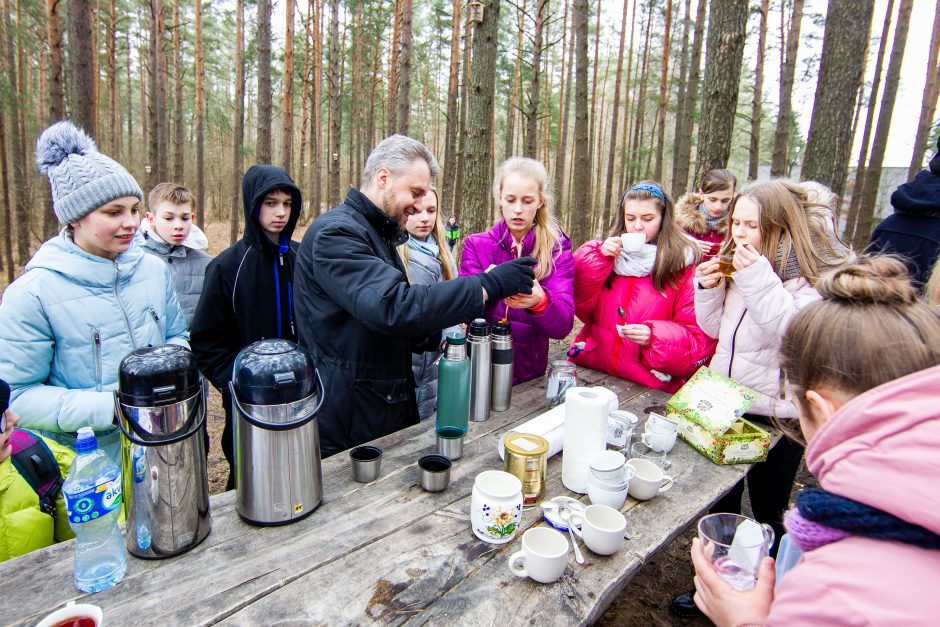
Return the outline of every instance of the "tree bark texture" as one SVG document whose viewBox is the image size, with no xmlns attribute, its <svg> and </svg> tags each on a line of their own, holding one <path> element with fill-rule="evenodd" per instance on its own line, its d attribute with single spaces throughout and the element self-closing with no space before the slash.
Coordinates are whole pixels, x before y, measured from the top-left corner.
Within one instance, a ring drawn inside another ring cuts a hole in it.
<svg viewBox="0 0 940 627">
<path fill-rule="evenodd" d="M 814 180 L 826 185 L 839 197 L 843 194 L 849 156 L 853 141 L 850 131 L 854 101 L 862 67 L 862 61 L 868 46 L 868 35 L 875 0 L 829 0 L 824 38 L 812 116 L 808 136 L 801 177 L 806 180 Z"/>
<path fill-rule="evenodd" d="M 453 211 L 453 201 L 454 181 L 457 163 L 456 148 L 457 139 L 458 113 L 457 101 L 458 95 L 460 52 L 461 0 L 454 0 L 453 9 L 448 86 L 447 115 L 445 131 L 442 194 L 443 206 Z"/>
<path fill-rule="evenodd" d="M 236 11 L 235 75 L 235 110 L 231 188 L 230 229 L 230 246 L 238 240 L 240 216 L 242 212 L 240 200 L 241 181 L 243 168 L 245 95 L 244 62 L 244 0 L 237 0 Z M 198 202 L 203 202 L 202 198 L 198 198 Z M 195 0 L 198 4 L 202 0 Z"/>
<path fill-rule="evenodd" d="M 608 154 L 608 167 L 606 176 L 604 196 L 601 200 L 602 208 L 602 214 L 601 225 L 602 229 L 607 229 L 610 223 L 611 215 L 611 209 L 616 152 L 618 137 L 618 126 L 620 115 L 620 101 L 623 66 L 623 60 L 626 37 L 626 32 L 629 2 L 624 1 L 618 55 L 617 67 L 615 77 L 614 97 L 611 109 L 612 114 L 610 140 Z"/>
<path fill-rule="evenodd" d="M 195 56 L 196 102 L 195 112 L 196 122 L 196 171 L 197 191 L 196 202 L 198 206 L 196 210 L 196 220 L 199 227 L 204 229 L 208 204 L 205 197 L 205 156 L 204 152 L 205 140 L 204 121 L 205 117 L 204 94 L 204 60 L 203 41 L 202 0 L 195 0 Z M 236 141 L 233 152 L 241 152 L 243 128 Z M 239 20 L 241 20 L 241 5 L 239 4 Z M 240 101 L 236 108 L 244 107 Z M 233 223 L 237 233 L 237 220 Z M 236 92 L 244 86 L 236 86 Z M 235 62 L 240 64 L 240 54 L 239 59 Z"/>
<path fill-rule="evenodd" d="M 340 71 L 339 0 L 330 0 L 331 8 L 329 46 L 329 91 L 330 113 L 330 152 L 328 156 L 328 201 L 332 207 L 341 203 L 340 176 L 340 165 L 342 114 L 342 104 L 340 82 L 341 78 Z"/>
<path fill-rule="evenodd" d="M 536 0 L 535 28 L 533 36 L 532 75 L 527 95 L 528 103 L 526 114 L 526 124 L 524 156 L 537 159 L 538 135 L 537 129 L 541 90 L 540 86 L 543 45 L 543 34 L 545 17 L 548 7 L 548 0 Z"/>
<path fill-rule="evenodd" d="M 659 99 L 657 111 L 657 140 L 655 164 L 653 174 L 653 179 L 662 182 L 666 114 L 667 114 L 668 79 L 670 48 L 670 37 L 672 25 L 672 0 L 667 0 L 665 12 L 665 24 L 663 34 L 663 44 Z"/>
<path fill-rule="evenodd" d="M 938 53 L 940 53 L 940 0 L 937 0 L 926 71 L 926 77 L 919 120 L 914 142 L 912 158 L 908 173 L 908 181 L 912 180 L 923 166 L 923 161 L 933 120 L 940 88 L 940 65 L 938 65 Z"/>
<path fill-rule="evenodd" d="M 484 8 L 483 22 L 474 27 L 472 43 L 472 63 L 466 120 L 464 127 L 465 141 L 465 182 L 457 191 L 463 190 L 463 228 L 467 233 L 479 232 L 488 226 L 491 202 L 489 191 L 491 180 L 492 141 L 494 113 L 496 61 L 500 4 L 499 0 L 483 0 Z"/>
<path fill-rule="evenodd" d="M 89 133 L 93 138 L 97 138 L 96 110 L 95 94 L 94 53 L 92 46 L 92 9 L 89 0 L 71 0 L 68 5 L 69 17 L 69 72 L 67 76 L 70 86 L 70 116 L 72 121 Z"/>
<path fill-rule="evenodd" d="M 761 13 L 755 75 L 754 91 L 751 112 L 751 125 L 748 168 L 748 180 L 755 180 L 758 174 L 762 109 L 762 90 L 763 84 L 766 41 L 768 26 L 769 0 L 761 0 L 760 13 Z"/>
<path fill-rule="evenodd" d="M 399 59 L 399 79 L 397 93 L 397 112 L 398 132 L 405 135 L 409 135 L 410 127 L 410 94 L 412 69 L 411 54 L 413 42 L 412 19 L 412 0 L 402 0 L 403 8 Z"/>
<path fill-rule="evenodd" d="M 183 120 L 183 95 L 184 91 L 182 61 L 182 34 L 183 26 L 180 14 L 180 0 L 174 0 L 173 11 L 173 38 L 174 60 L 174 138 L 173 143 L 174 151 L 172 179 L 177 182 L 182 182 L 184 177 Z"/>
<path fill-rule="evenodd" d="M 403 8 L 404 0 L 395 0 L 394 6 L 393 31 L 391 46 L 391 65 L 388 84 L 387 117 L 386 135 L 396 134 L 398 127 L 398 99 L 399 71 L 400 67 L 399 62 L 401 33 L 403 18 Z"/>
<path fill-rule="evenodd" d="M 150 190 L 158 183 L 168 179 L 167 153 L 168 133 L 166 86 L 167 66 L 165 48 L 165 6 L 163 0 L 150 0 L 151 18 L 151 67 L 150 79 L 151 89 L 149 106 L 150 126 L 150 164 L 151 170 L 148 180 L 147 186 Z"/>
<path fill-rule="evenodd" d="M 256 159 L 258 163 L 272 163 L 272 90 L 271 67 L 271 17 L 272 5 L 271 0 L 258 0 L 257 11 L 258 28 L 257 26 L 258 84 L 257 113 L 257 148 Z"/>
<path fill-rule="evenodd" d="M 693 130 L 695 108 L 698 98 L 701 58 L 705 28 L 706 9 L 708 5 L 707 0 L 698 0 L 689 69 L 688 82 L 681 107 L 682 115 L 678 115 L 674 158 L 672 187 L 674 194 L 682 194 L 688 187 L 688 181 L 691 159 L 691 141 Z M 698 182 L 694 181 L 693 186 Z"/>
<path fill-rule="evenodd" d="M 46 119 L 47 123 L 51 124 L 65 118 L 65 88 L 63 42 L 63 34 L 60 16 L 64 8 L 62 0 L 46 0 L 47 34 L 47 43 L 49 51 L 48 112 Z M 43 230 L 46 238 L 51 237 L 59 225 L 53 210 L 51 187 L 43 183 Z M 117 158 L 117 150 L 112 145 L 112 150 Z M 116 80 L 111 90 L 116 91 Z M 115 4 L 112 0 L 112 17 Z M 116 94 L 112 92 L 112 97 L 116 99 Z"/>
<path fill-rule="evenodd" d="M 30 237 L 29 222 L 30 214 L 28 180 L 26 168 L 34 161 L 27 156 L 25 138 L 20 123 L 22 112 L 22 85 L 18 83 L 14 36 L 11 24 L 9 3 L 4 1 L 4 6 L 0 6 L 0 19 L 2 23 L 7 85 L 5 101 L 8 106 L 11 149 L 10 153 L 13 161 L 13 183 L 15 210 L 14 216 L 17 247 L 17 265 L 25 265 L 30 255 Z"/>
<path fill-rule="evenodd" d="M 294 121 L 293 111 L 294 87 L 293 83 L 295 30 L 294 25 L 295 4 L 294 0 L 285 0 L 285 13 L 286 17 L 285 30 L 284 63 L 284 101 L 282 117 L 281 154 L 281 164 L 289 173 L 292 169 L 293 143 L 293 129 Z M 298 207 L 298 211 L 303 209 Z"/>
<path fill-rule="evenodd" d="M 712 0 L 706 51 L 707 57 L 705 79 L 703 85 L 703 100 L 701 120 L 698 137 L 698 154 L 695 181 L 699 180 L 702 174 L 712 169 L 727 167 L 731 149 L 731 138 L 739 88 L 740 73 L 745 39 L 748 10 L 748 0 Z"/>
<path fill-rule="evenodd" d="M 803 0 L 793 0 L 789 31 L 785 48 L 786 52 L 785 61 L 782 65 L 782 74 L 780 82 L 778 114 L 774 140 L 771 170 L 771 175 L 777 177 L 789 175 L 789 154 L 788 156 L 793 115 L 791 102 L 802 17 Z"/>
<path fill-rule="evenodd" d="M 591 173 L 592 168 L 590 148 L 588 109 L 588 30 L 589 8 L 588 0 L 574 0 L 575 38 L 575 115 L 573 175 L 577 183 L 572 191 L 572 206 L 571 235 L 574 246 L 579 246 L 591 237 L 592 192 L 591 185 L 592 178 Z"/>
</svg>

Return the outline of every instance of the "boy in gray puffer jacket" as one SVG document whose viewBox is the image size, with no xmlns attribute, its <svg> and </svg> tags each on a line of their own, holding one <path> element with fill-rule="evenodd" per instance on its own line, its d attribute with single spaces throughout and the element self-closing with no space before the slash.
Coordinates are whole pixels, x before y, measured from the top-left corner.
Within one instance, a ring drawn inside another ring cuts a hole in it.
<svg viewBox="0 0 940 627">
<path fill-rule="evenodd" d="M 208 241 L 202 230 L 193 223 L 195 202 L 192 193 L 185 187 L 176 183 L 163 182 L 155 186 L 149 193 L 146 217 L 141 223 L 135 239 L 144 251 L 161 258 L 167 263 L 173 279 L 176 293 L 187 322 L 187 327 L 191 327 L 194 314 L 201 295 L 206 268 L 212 257 L 203 250 L 208 247 Z"/>
</svg>

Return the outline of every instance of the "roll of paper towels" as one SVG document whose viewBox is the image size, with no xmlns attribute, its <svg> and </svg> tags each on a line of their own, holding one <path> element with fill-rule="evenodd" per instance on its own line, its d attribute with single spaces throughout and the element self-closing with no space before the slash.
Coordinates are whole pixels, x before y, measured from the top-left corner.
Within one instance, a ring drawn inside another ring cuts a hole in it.
<svg viewBox="0 0 940 627">
<path fill-rule="evenodd" d="M 503 434 L 499 439 L 498 450 L 501 459 L 505 459 L 504 439 L 511 434 L 516 433 L 526 433 L 544 437 L 549 443 L 548 458 L 562 451 L 564 439 L 565 404 L 562 403 L 535 418 L 520 425 Z"/>
<path fill-rule="evenodd" d="M 588 492 L 588 480 L 589 462 L 593 455 L 606 449 L 606 435 L 609 413 L 618 407 L 617 395 L 604 387 L 574 387 L 566 392 L 565 409 L 562 479 L 564 485 L 570 490 L 583 494 Z"/>
</svg>

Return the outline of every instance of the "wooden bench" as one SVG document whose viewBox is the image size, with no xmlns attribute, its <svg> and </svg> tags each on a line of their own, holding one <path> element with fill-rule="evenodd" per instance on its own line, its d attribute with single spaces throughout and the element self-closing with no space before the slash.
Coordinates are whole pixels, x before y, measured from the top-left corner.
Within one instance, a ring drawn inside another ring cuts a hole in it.
<svg viewBox="0 0 940 627">
<path fill-rule="evenodd" d="M 717 466 L 680 441 L 670 455 L 675 486 L 659 497 L 642 503 L 629 498 L 623 509 L 635 535 L 615 557 L 596 556 L 580 542 L 587 562 L 581 567 L 570 554 L 568 568 L 560 581 L 546 586 L 511 575 L 506 558 L 518 549 L 522 531 L 544 523 L 538 508 L 525 512 L 514 542 L 496 547 L 479 541 L 470 530 L 469 513 L 472 484 L 479 471 L 503 468 L 496 449 L 500 434 L 544 411 L 545 382 L 540 379 L 515 387 L 511 409 L 469 426 L 463 458 L 454 463 L 448 490 L 429 494 L 418 486 L 416 460 L 435 448 L 433 424 L 424 423 L 375 441 L 384 451 L 380 479 L 369 484 L 354 483 L 346 453 L 322 461 L 324 501 L 310 517 L 288 526 L 259 528 L 244 523 L 235 512 L 233 491 L 211 497 L 212 532 L 201 545 L 181 556 L 161 561 L 144 561 L 129 556 L 126 578 L 113 588 L 91 596 L 77 591 L 72 582 L 73 543 L 67 542 L 0 564 L 0 587 L 6 600 L 0 604 L 0 624 L 33 625 L 43 616 L 72 600 L 100 605 L 108 625 L 146 624 L 185 625 L 224 623 L 241 625 L 402 623 L 463 624 L 570 624 L 595 622 L 643 564 L 694 521 L 746 474 L 748 466 Z M 604 385 L 618 394 L 621 406 L 644 418 L 651 407 L 662 406 L 669 396 L 598 372 L 580 369 L 582 385 Z M 561 486 L 561 454 L 548 462 L 545 497 L 565 495 L 588 499 Z"/>
</svg>

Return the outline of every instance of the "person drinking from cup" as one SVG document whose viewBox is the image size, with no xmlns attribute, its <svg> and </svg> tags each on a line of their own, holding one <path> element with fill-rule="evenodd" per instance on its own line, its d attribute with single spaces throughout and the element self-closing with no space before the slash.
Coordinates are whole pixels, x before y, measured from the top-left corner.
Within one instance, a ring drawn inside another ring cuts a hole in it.
<svg viewBox="0 0 940 627">
<path fill-rule="evenodd" d="M 603 371 L 654 389 L 675 392 L 712 354 L 714 343 L 696 324 L 693 303 L 693 276 L 700 251 L 680 230 L 674 221 L 672 200 L 658 182 L 644 181 L 627 189 L 620 199 L 611 235 L 604 241 L 588 241 L 575 252 L 575 300 L 577 316 L 585 323 L 569 353 L 576 364 Z"/>
<path fill-rule="evenodd" d="M 398 246 L 398 252 L 404 264 L 407 277 L 412 284 L 427 285 L 446 280 L 451 280 L 457 276 L 457 269 L 449 247 L 440 245 L 445 239 L 445 233 L 440 219 L 438 190 L 430 186 L 419 211 L 406 217 L 405 229 L 408 233 L 408 241 Z M 438 360 L 441 354 L 436 346 L 433 350 L 412 354 L 412 368 L 415 378 L 419 414 L 422 421 L 429 420 L 434 416 L 437 402 Z M 451 327 L 442 331 L 443 335 L 450 331 L 459 331 L 459 327 Z"/>
<path fill-rule="evenodd" d="M 729 210 L 737 188 L 737 179 L 731 171 L 726 169 L 714 169 L 705 173 L 697 191 L 683 195 L 676 203 L 676 223 L 684 232 L 695 240 L 702 252 L 702 261 L 707 261 L 716 255 L 727 235 Z"/>
<path fill-rule="evenodd" d="M 713 570 L 701 543 L 693 540 L 692 558 L 696 573 L 696 604 L 716 625 L 934 625 L 940 612 L 940 497 L 940 470 L 936 452 L 940 446 L 940 415 L 937 408 L 937 391 L 940 387 L 940 315 L 920 300 L 902 261 L 887 257 L 869 257 L 825 275 L 816 286 L 823 299 L 810 304 L 794 316 L 781 342 L 782 369 L 790 391 L 799 408 L 799 425 L 806 442 L 806 463 L 822 488 L 803 490 L 785 519 L 790 538 L 804 551 L 800 561 L 777 582 L 772 558 L 762 560 L 753 591 L 737 592 Z"/>
<path fill-rule="evenodd" d="M 821 221 L 811 219 L 811 204 L 800 185 L 785 179 L 753 182 L 744 187 L 732 205 L 730 238 L 723 245 L 722 256 L 733 250 L 733 272 L 729 278 L 721 273 L 718 258 L 703 263 L 696 269 L 695 312 L 698 323 L 709 336 L 718 340 L 716 353 L 710 364 L 711 368 L 760 393 L 744 417 L 759 424 L 768 424 L 774 419 L 792 420 L 798 416 L 797 406 L 781 386 L 778 351 L 788 326 L 799 311 L 820 298 L 813 285 L 825 270 L 842 265 L 851 253 L 830 237 Z M 802 445 L 782 438 L 770 449 L 766 461 L 753 466 L 747 476 L 747 486 L 754 517 L 759 523 L 772 525 L 778 541 L 783 532 L 783 516 L 803 453 Z M 740 513 L 744 484 L 743 479 L 712 508 L 716 512 Z M 698 614 L 689 592 L 673 598 L 670 609 L 681 617 Z M 770 552 L 776 555 L 776 543 Z"/>
<path fill-rule="evenodd" d="M 484 274 L 494 265 L 520 257 L 531 256 L 538 260 L 532 294 L 517 294 L 499 301 L 488 301 L 484 317 L 491 323 L 504 319 L 510 321 L 514 352 L 513 385 L 543 376 L 547 366 L 549 339 L 563 339 L 571 332 L 574 316 L 573 285 L 573 264 L 570 241 L 558 224 L 553 213 L 553 198 L 546 169 L 542 163 L 531 158 L 513 157 L 502 163 L 495 175 L 493 190 L 494 198 L 503 218 L 489 231 L 471 235 L 465 240 L 460 268 L 460 276 Z"/>
</svg>

